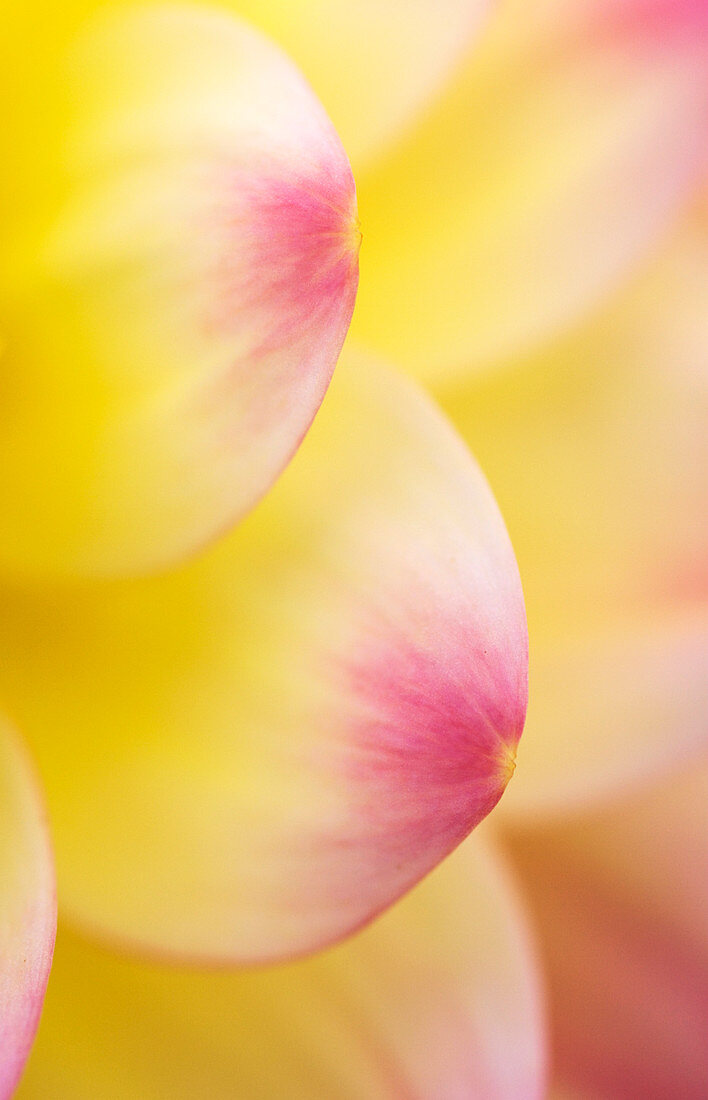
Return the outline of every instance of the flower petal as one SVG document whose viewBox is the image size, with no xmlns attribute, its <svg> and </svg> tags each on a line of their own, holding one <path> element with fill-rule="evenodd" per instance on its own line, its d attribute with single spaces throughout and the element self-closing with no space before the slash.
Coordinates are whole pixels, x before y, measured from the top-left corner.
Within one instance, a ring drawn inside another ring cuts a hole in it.
<svg viewBox="0 0 708 1100">
<path fill-rule="evenodd" d="M 211 539 L 253 505 L 291 457 L 322 399 L 347 330 L 356 291 L 359 235 L 352 173 L 333 129 L 300 75 L 274 47 L 244 24 L 223 14 L 187 7 L 150 7 L 108 17 L 85 35 L 71 57 L 75 115 L 65 128 L 66 193 L 47 231 L 14 243 L 5 280 L 7 340 L 3 366 L 7 398 L 0 442 L 0 493 L 4 522 L 0 562 L 13 569 L 111 573 L 145 571 L 179 559 Z"/>
<path fill-rule="evenodd" d="M 591 801 L 678 763 L 697 746 L 708 704 L 705 672 L 708 533 L 703 517 L 708 496 L 708 350 L 704 309 L 708 296 L 708 240 L 704 215 L 691 212 L 664 251 L 616 303 L 547 352 L 517 365 L 517 370 L 450 392 L 444 404 L 483 462 L 507 519 L 523 577 L 533 647 L 529 726 L 519 773 L 504 811 L 561 810 L 574 800 Z"/>
<path fill-rule="evenodd" d="M 687 772 L 629 802 L 625 800 L 606 812 L 551 828 L 528 829 L 513 835 L 510 847 L 534 912 L 550 987 L 550 1014 L 555 1043 L 556 1075 L 596 1098 L 659 1100 L 671 1096 L 698 1100 L 708 1092 L 708 939 L 705 915 L 708 910 L 708 775 L 701 756 Z"/>
<path fill-rule="evenodd" d="M 531 660 L 532 688 L 527 729 L 517 780 L 504 810 L 505 815 L 522 818 L 564 812 L 576 806 L 601 802 L 631 786 L 646 783 L 691 757 L 705 741 L 708 710 L 708 617 L 703 611 L 634 624 L 625 631 L 615 630 L 607 637 L 543 650 Z"/>
<path fill-rule="evenodd" d="M 394 909 L 353 940 L 307 961 L 262 971 L 203 974 L 142 965 L 114 957 L 65 932 L 61 936 L 42 1030 L 19 1098 L 71 1095 L 72 1100 L 93 1100 L 95 1096 L 246 1097 L 330 1098 L 380 1100 L 451 1100 L 471 1096 L 494 1100 L 531 1100 L 542 1095 L 543 1035 L 536 975 L 522 915 L 502 870 L 489 858 L 466 845 Z"/>
<path fill-rule="evenodd" d="M 23 1068 L 39 1019 L 51 963 L 56 921 L 53 868 L 46 827 L 36 787 L 25 757 L 6 725 L 0 722 L 0 1099 L 5 1100 L 12 1095 Z"/>
<path fill-rule="evenodd" d="M 430 111 L 422 125 L 369 176 L 358 179 L 365 238 L 362 287 L 354 323 L 358 335 L 372 347 L 395 357 L 427 380 L 442 381 L 525 349 L 577 319 L 607 293 L 669 225 L 685 195 L 705 168 L 705 133 L 708 116 L 706 32 L 706 6 L 691 0 L 573 0 L 546 0 L 530 5 L 524 0 L 501 3 L 478 48 L 444 100 Z"/>
<path fill-rule="evenodd" d="M 299 64 L 330 114 L 354 164 L 367 160 L 399 135 L 410 119 L 420 113 L 465 50 L 491 4 L 489 0 L 406 0 L 405 8 L 396 0 L 293 0 L 230 0 L 231 4 L 274 37 Z"/>
<path fill-rule="evenodd" d="M 527 649 L 524 611 L 515 560 L 491 493 L 468 453 L 425 397 L 408 382 L 361 358 L 341 362 L 331 394 L 298 456 L 259 508 L 225 540 L 188 567 L 160 578 L 98 583 L 8 593 L 0 660 L 2 685 L 35 748 L 50 795 L 64 905 L 79 920 L 147 948 L 206 957 L 257 959 L 306 951 L 352 930 L 402 893 L 454 847 L 493 808 L 509 779 L 525 713 Z"/>
</svg>

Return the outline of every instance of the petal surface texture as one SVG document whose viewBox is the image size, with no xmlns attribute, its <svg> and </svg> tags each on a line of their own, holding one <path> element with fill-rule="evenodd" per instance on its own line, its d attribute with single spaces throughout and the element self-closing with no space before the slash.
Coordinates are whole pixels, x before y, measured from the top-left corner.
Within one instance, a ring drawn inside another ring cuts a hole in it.
<svg viewBox="0 0 708 1100">
<path fill-rule="evenodd" d="M 524 609 L 515 560 L 494 500 L 474 461 L 431 403 L 409 381 L 361 358 L 344 358 L 310 435 L 282 478 L 246 521 L 202 558 L 168 576 L 8 592 L 1 680 L 39 758 L 52 810 L 63 904 L 81 922 L 147 948 L 209 958 L 259 959 L 300 953 L 342 936 L 386 906 L 451 850 L 496 804 L 511 774 L 526 704 L 527 646 Z"/>
<path fill-rule="evenodd" d="M 708 116 L 708 61 L 705 46 L 707 8 L 693 0 L 573 0 L 508 0 L 497 7 L 459 76 L 412 134 L 358 182 L 365 242 L 362 258 L 362 288 L 354 324 L 360 339 L 433 382 L 486 366 L 539 341 L 577 319 L 607 293 L 671 221 L 683 197 L 705 167 L 705 133 Z"/>
<path fill-rule="evenodd" d="M 36 785 L 24 754 L 6 725 L 0 719 L 0 1099 L 7 1100 L 12 1095 L 25 1063 L 38 1023 L 51 963 L 56 923 L 56 911 L 53 866 L 43 812 Z"/>
<path fill-rule="evenodd" d="M 708 298 L 708 243 L 704 211 L 690 211 L 668 244 L 613 303 L 552 347 L 485 381 L 450 390 L 443 403 L 488 474 L 509 527 L 524 585 L 532 644 L 528 725 L 518 773 L 502 812 L 558 810 L 616 793 L 630 783 L 643 782 L 688 758 L 703 741 L 708 710 L 706 580 L 708 576 L 708 529 L 704 517 L 708 494 L 708 346 L 705 315 Z"/>
<path fill-rule="evenodd" d="M 356 168 L 372 158 L 403 132 L 426 106 L 469 46 L 494 0 L 371 0 L 229 0 L 229 5 L 267 31 L 299 65 L 328 111 Z"/>
<path fill-rule="evenodd" d="M 701 758 L 669 781 L 599 812 L 550 828 L 529 829 L 516 835 L 511 848 L 540 938 L 543 963 L 549 986 L 549 1004 L 556 1077 L 577 1089 L 579 1094 L 605 1100 L 663 1100 L 666 1096 L 700 1100 L 708 1091 L 708 923 L 708 770 Z"/>
<path fill-rule="evenodd" d="M 338 137 L 303 78 L 280 52 L 257 32 L 226 14 L 187 7 L 150 7 L 99 19 L 67 54 L 66 79 L 56 81 L 66 106 L 55 122 L 62 135 L 55 163 L 37 162 L 56 195 L 40 226 L 22 209 L 0 283 L 6 338 L 3 366 L 4 407 L 0 438 L 0 565 L 7 569 L 83 573 L 141 573 L 178 560 L 214 537 L 252 506 L 290 459 L 323 398 L 349 324 L 357 286 L 359 234 L 353 178 Z"/>
<path fill-rule="evenodd" d="M 17 1100 L 52 1097 L 88 1100 L 101 1096 L 181 1100 L 206 1095 L 215 1099 L 270 1100 L 274 1097 L 303 1100 L 326 1096 L 329 1100 L 459 1100 L 470 1097 L 498 1100 L 535 1100 L 542 1095 L 543 1031 L 535 969 L 521 912 L 503 872 L 467 844 L 401 903 L 353 940 L 306 961 L 254 972 L 192 973 L 125 962 L 66 932 L 60 938 L 42 1031 Z"/>
</svg>

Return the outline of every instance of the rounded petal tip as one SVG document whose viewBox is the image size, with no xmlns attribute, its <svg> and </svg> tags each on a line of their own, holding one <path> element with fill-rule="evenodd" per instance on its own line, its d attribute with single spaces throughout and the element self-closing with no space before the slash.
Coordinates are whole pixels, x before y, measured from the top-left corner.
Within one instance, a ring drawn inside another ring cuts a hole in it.
<svg viewBox="0 0 708 1100">
<path fill-rule="evenodd" d="M 2 365 L 10 394 L 0 434 L 0 503 L 5 523 L 0 545 L 0 567 L 16 575 L 133 575 L 161 570 L 198 552 L 243 516 L 267 491 L 294 454 L 322 401 L 349 326 L 358 284 L 357 198 L 348 159 L 329 120 L 300 73 L 271 42 L 230 14 L 195 7 L 153 5 L 102 15 L 57 59 L 56 96 L 67 103 L 54 121 L 52 139 L 41 140 L 34 172 L 47 180 L 49 215 L 31 195 L 21 205 L 8 272 L 0 271 L 0 291 L 7 342 Z"/>
</svg>

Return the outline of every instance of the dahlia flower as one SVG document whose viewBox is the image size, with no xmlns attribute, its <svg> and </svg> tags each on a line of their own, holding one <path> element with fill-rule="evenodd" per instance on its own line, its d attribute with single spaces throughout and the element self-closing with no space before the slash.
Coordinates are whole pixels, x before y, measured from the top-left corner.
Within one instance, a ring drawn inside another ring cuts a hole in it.
<svg viewBox="0 0 708 1100">
<path fill-rule="evenodd" d="M 708 270 L 704 132 L 708 115 L 707 10 L 693 0 L 369 1 L 259 0 L 135 6 L 72 0 L 65 6 L 7 10 L 0 69 L 6 103 L 0 221 L 0 506 L 0 1100 L 57 1097 L 415 1098 L 421 1100 L 703 1096 L 708 1088 L 706 661 L 706 389 Z M 527 702 L 527 612 L 531 645 L 529 717 L 516 762 Z"/>
</svg>

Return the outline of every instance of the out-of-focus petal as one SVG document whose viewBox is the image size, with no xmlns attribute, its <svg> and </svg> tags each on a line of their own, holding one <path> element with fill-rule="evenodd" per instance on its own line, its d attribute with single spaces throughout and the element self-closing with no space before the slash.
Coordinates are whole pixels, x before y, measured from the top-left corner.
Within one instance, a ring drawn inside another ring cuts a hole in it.
<svg viewBox="0 0 708 1100">
<path fill-rule="evenodd" d="M 24 755 L 7 726 L 0 721 L 0 1099 L 5 1100 L 11 1096 L 22 1071 L 38 1023 L 51 963 L 56 921 L 53 868 L 45 821 L 34 779 Z"/>
<path fill-rule="evenodd" d="M 608 291 L 669 223 L 705 163 L 705 135 L 708 116 L 708 55 L 705 48 L 708 7 L 693 0 L 540 0 L 507 0 L 499 9 L 459 79 L 408 140 L 367 177 L 358 179 L 365 238 L 362 287 L 355 320 L 356 332 L 373 347 L 392 355 L 426 379 L 437 381 L 460 375 L 529 346 L 574 321 Z"/>
<path fill-rule="evenodd" d="M 564 808 L 570 800 L 589 800 L 657 772 L 694 749 L 706 714 L 706 589 L 708 546 L 705 502 L 708 498 L 708 342 L 706 338 L 708 255 L 704 217 L 692 213 L 665 251 L 614 305 L 545 354 L 518 365 L 516 371 L 450 393 L 444 403 L 487 471 L 507 521 L 521 568 L 533 644 L 529 717 L 522 764 L 504 811 Z"/>
<path fill-rule="evenodd" d="M 330 1100 L 460 1100 L 469 1096 L 493 1100 L 531 1100 L 542 1095 L 543 1031 L 535 969 L 521 911 L 503 872 L 485 853 L 466 845 L 409 896 L 357 938 L 310 960 L 263 971 L 199 974 L 141 965 L 106 954 L 66 932 L 61 935 L 43 1026 L 19 1098 L 72 1096 L 72 1100 L 93 1100 L 95 1096 L 249 1098 L 303 1100 L 326 1096 Z"/>
<path fill-rule="evenodd" d="M 642 784 L 690 757 L 705 742 L 708 711 L 708 615 L 702 611 L 632 623 L 607 635 L 541 649 L 531 660 L 531 689 L 528 730 L 517 783 L 504 810 L 506 815 L 521 816 L 563 812 L 575 806 L 603 800 L 631 785 Z"/>
<path fill-rule="evenodd" d="M 351 930 L 398 896 L 454 847 L 494 807 L 511 773 L 526 706 L 526 627 L 519 579 L 509 540 L 489 489 L 468 452 L 432 405 L 411 383 L 361 358 L 344 359 L 308 439 L 272 492 L 238 529 L 191 566 L 159 578 L 8 592 L 1 651 L 2 683 L 38 754 L 52 808 L 63 903 L 82 922 L 154 950 L 243 959 L 281 956 L 314 948 Z"/>
<path fill-rule="evenodd" d="M 553 828 L 533 828 L 512 835 L 510 848 L 530 901 L 541 941 L 550 992 L 550 1010 L 557 1076 L 594 1097 L 618 1100 L 681 1098 L 700 1100 L 708 1091 L 708 939 L 706 917 L 708 910 L 708 778 L 702 759 L 689 772 L 631 802 L 623 801 L 611 810 Z"/>
<path fill-rule="evenodd" d="M 92 27 L 71 55 L 63 201 L 41 234 L 23 222 L 6 254 L 4 299 L 3 420 L 0 432 L 1 563 L 14 570 L 63 570 L 69 572 L 134 572 L 158 567 L 187 555 L 241 515 L 267 489 L 297 447 L 323 397 L 350 320 L 356 290 L 359 235 L 353 179 L 338 137 L 303 79 L 280 52 L 252 29 L 229 16 L 196 8 L 157 6 L 112 16 Z"/>
<path fill-rule="evenodd" d="M 270 33 L 299 64 L 329 113 L 355 166 L 373 157 L 387 142 L 396 140 L 404 128 L 421 112 L 469 45 L 493 0 L 356 0 L 356 4 L 346 0 L 229 0 L 230 5 Z"/>
</svg>

